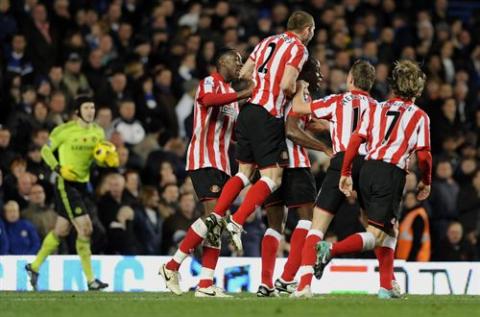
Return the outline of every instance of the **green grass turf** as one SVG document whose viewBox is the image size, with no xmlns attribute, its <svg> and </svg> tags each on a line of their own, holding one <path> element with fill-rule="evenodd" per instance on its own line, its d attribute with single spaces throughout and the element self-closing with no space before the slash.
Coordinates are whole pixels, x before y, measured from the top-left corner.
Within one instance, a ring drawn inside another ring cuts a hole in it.
<svg viewBox="0 0 480 317">
<path fill-rule="evenodd" d="M 468 296 L 409 296 L 400 300 L 380 300 L 372 295 L 334 295 L 316 296 L 312 299 L 305 300 L 291 299 L 287 297 L 277 298 L 258 298 L 253 294 L 238 294 L 232 299 L 193 298 L 193 292 L 180 297 L 165 293 L 101 293 L 57 292 L 0 292 L 0 317 L 23 317 L 27 316 L 42 317 L 54 317 L 58 316 L 79 317 L 111 317 L 130 316 L 134 317 L 183 316 L 208 317 L 249 316 L 261 317 L 280 316 L 309 316 L 313 317 L 326 316 L 336 317 L 343 316 L 360 317 L 364 316 L 373 317 L 391 317 L 395 316 L 410 317 L 437 316 L 472 317 L 480 316 L 480 297 Z"/>
</svg>

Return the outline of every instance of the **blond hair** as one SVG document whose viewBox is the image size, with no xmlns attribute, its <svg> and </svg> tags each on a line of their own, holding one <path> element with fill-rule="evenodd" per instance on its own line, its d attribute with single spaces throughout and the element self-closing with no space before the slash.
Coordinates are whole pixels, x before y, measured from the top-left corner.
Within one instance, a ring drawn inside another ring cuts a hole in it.
<svg viewBox="0 0 480 317">
<path fill-rule="evenodd" d="M 399 97 L 407 99 L 411 99 L 420 96 L 423 90 L 425 83 L 426 79 L 425 75 L 418 65 L 414 62 L 407 60 L 403 60 L 401 61 L 397 61 L 392 72 L 392 88 L 394 93 Z"/>
</svg>

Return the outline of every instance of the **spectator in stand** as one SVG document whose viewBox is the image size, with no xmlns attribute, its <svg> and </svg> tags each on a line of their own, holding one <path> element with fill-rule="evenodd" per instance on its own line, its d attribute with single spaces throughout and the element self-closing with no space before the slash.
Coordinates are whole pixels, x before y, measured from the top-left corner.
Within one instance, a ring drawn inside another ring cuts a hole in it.
<svg viewBox="0 0 480 317">
<path fill-rule="evenodd" d="M 5 226 L 5 224 L 2 217 L 0 217 L 0 255 L 7 255 L 9 251 L 9 242 L 7 232 Z M 3 207 L 2 205 L 2 209 L 3 211 Z"/>
<path fill-rule="evenodd" d="M 173 239 L 174 236 L 179 234 L 179 232 L 186 232 L 192 224 L 198 215 L 196 213 L 195 206 L 196 208 L 195 200 L 193 194 L 186 193 L 179 196 L 178 201 L 178 208 L 175 214 L 165 220 L 163 227 L 163 242 L 162 246 L 163 254 L 172 254 L 173 251 L 175 251 L 175 247 Z"/>
<path fill-rule="evenodd" d="M 39 3 L 32 8 L 31 17 L 27 23 L 23 24 L 24 32 L 27 36 L 27 41 L 30 51 L 35 53 L 31 56 L 34 69 L 36 74 L 46 75 L 51 67 L 57 60 L 58 45 L 60 42 L 57 37 L 57 31 L 50 22 L 45 5 Z"/>
<path fill-rule="evenodd" d="M 14 200 L 19 204 L 21 209 L 26 208 L 28 205 L 29 195 L 33 185 L 36 181 L 36 177 L 31 174 L 27 172 L 21 172 L 16 180 L 16 188 L 12 191 L 6 192 L 5 199 L 8 200 Z"/>
<path fill-rule="evenodd" d="M 7 57 L 6 68 L 6 72 L 8 77 L 12 76 L 17 75 L 21 76 L 23 83 L 33 83 L 33 67 L 29 57 L 26 52 L 26 40 L 24 35 L 20 34 L 13 35 L 11 46 L 12 46 L 11 51 Z"/>
<path fill-rule="evenodd" d="M 0 170 L 1 168 L 4 172 L 5 171 L 9 170 L 11 162 L 17 155 L 10 145 L 11 137 L 11 133 L 9 129 L 5 126 L 4 125 L 0 125 L 0 158 L 1 156 L 0 165 Z"/>
<path fill-rule="evenodd" d="M 466 236 L 477 230 L 477 225 L 480 220 L 480 170 L 477 169 L 473 174 L 473 177 L 470 182 L 461 187 L 458 197 L 457 207 L 459 211 L 459 219 L 464 229 Z"/>
<path fill-rule="evenodd" d="M 59 125 L 68 121 L 69 117 L 67 111 L 67 98 L 64 92 L 59 90 L 52 93 L 51 98 L 49 104 L 49 112 L 47 118 L 47 120 L 55 125 Z"/>
<path fill-rule="evenodd" d="M 405 194 L 403 202 L 403 217 L 400 223 L 398 242 L 396 253 L 396 258 L 412 261 L 419 261 L 426 262 L 430 260 L 431 256 L 431 242 L 428 215 L 426 210 L 417 199 L 415 191 L 410 191 Z"/>
<path fill-rule="evenodd" d="M 138 172 L 134 170 L 128 170 L 124 173 L 125 183 L 125 200 L 129 206 L 136 208 L 141 205 L 140 198 L 140 189 L 141 185 L 140 182 L 140 178 Z"/>
<path fill-rule="evenodd" d="M 51 205 L 47 205 L 45 192 L 43 188 L 40 184 L 33 185 L 29 195 L 29 203 L 27 207 L 21 211 L 21 215 L 23 219 L 30 221 L 34 226 L 36 230 L 39 235 L 41 240 L 54 228 L 57 216 L 57 215 Z"/>
<path fill-rule="evenodd" d="M 20 218 L 20 210 L 17 202 L 10 200 L 4 206 L 4 218 L 6 222 L 5 226 L 8 238 L 9 246 L 9 254 L 16 255 L 34 255 L 40 249 L 40 239 L 33 225 L 28 221 Z"/>
<path fill-rule="evenodd" d="M 145 186 L 141 193 L 141 206 L 135 210 L 135 217 L 134 221 L 136 234 L 141 248 L 141 254 L 156 255 L 160 254 L 162 243 L 162 229 L 165 218 L 165 216 L 161 214 L 159 206 L 160 198 L 157 189 L 151 186 Z"/>
<path fill-rule="evenodd" d="M 457 222 L 450 222 L 447 228 L 446 235 L 441 241 L 439 246 L 433 256 L 433 261 L 474 261 L 478 259 L 478 255 L 473 245 L 469 243 L 465 238 L 464 240 L 463 229 L 461 223 Z"/>
<path fill-rule="evenodd" d="M 116 220 L 118 211 L 122 206 L 126 205 L 125 196 L 125 179 L 121 174 L 113 173 L 106 176 L 104 180 L 106 187 L 106 191 L 100 198 L 97 204 L 97 208 L 99 211 L 99 217 L 103 224 L 105 228 L 109 228 L 111 222 Z"/>
<path fill-rule="evenodd" d="M 146 134 L 141 122 L 135 119 L 135 105 L 134 100 L 126 99 L 121 101 L 119 105 L 119 109 L 120 117 L 116 119 L 112 122 L 113 129 L 120 133 L 127 147 L 131 147 L 136 145 L 140 143 L 144 139 Z"/>
<path fill-rule="evenodd" d="M 160 212 L 164 218 L 168 218 L 174 214 L 178 207 L 178 200 L 180 195 L 178 186 L 174 183 L 170 183 L 165 185 L 161 190 L 161 195 L 159 207 Z"/>
<path fill-rule="evenodd" d="M 132 208 L 128 206 L 122 206 L 118 211 L 114 220 L 110 224 L 107 231 L 108 239 L 109 243 L 107 249 L 107 254 L 135 255 L 137 251 L 136 244 L 137 244 L 133 227 L 134 212 Z"/>
<path fill-rule="evenodd" d="M 453 178 L 453 171 L 451 163 L 446 160 L 442 160 L 437 163 L 435 170 L 435 177 L 432 183 L 432 189 L 429 201 L 431 206 L 432 240 L 437 241 L 445 237 L 446 230 L 449 222 L 456 219 L 458 216 L 457 201 L 459 191 L 459 187 Z"/>
</svg>

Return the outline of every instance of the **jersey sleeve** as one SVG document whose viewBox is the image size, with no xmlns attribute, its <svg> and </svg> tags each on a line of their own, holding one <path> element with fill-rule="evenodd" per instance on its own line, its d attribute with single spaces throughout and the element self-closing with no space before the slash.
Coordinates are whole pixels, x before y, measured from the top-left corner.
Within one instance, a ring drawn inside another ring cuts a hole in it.
<svg viewBox="0 0 480 317">
<path fill-rule="evenodd" d="M 53 130 L 49 137 L 47 144 L 44 145 L 41 150 L 41 154 L 42 158 L 49 167 L 53 170 L 60 164 L 53 153 L 64 141 L 65 135 L 68 131 L 66 128 L 67 126 L 66 124 L 57 127 Z"/>
<path fill-rule="evenodd" d="M 314 118 L 320 119 L 331 120 L 335 111 L 337 103 L 341 97 L 341 95 L 332 95 L 319 99 L 314 100 L 311 104 L 311 111 Z"/>
<path fill-rule="evenodd" d="M 288 66 L 292 66 L 294 67 L 300 72 L 304 64 L 308 58 L 308 51 L 303 45 L 299 44 L 295 44 L 292 48 L 291 54 L 286 64 Z"/>
<path fill-rule="evenodd" d="M 426 150 L 430 151 L 430 121 L 428 115 L 424 113 L 420 120 L 419 121 L 417 131 L 417 140 L 415 150 L 417 151 Z"/>
<path fill-rule="evenodd" d="M 217 85 L 214 78 L 211 76 L 209 76 L 200 81 L 198 91 L 197 100 L 202 106 L 205 96 L 208 94 L 215 93 L 217 89 Z"/>
<path fill-rule="evenodd" d="M 52 151 L 54 151 L 64 142 L 65 138 L 65 131 L 67 131 L 66 126 L 62 125 L 61 125 L 52 130 L 48 140 L 47 145 Z"/>
</svg>

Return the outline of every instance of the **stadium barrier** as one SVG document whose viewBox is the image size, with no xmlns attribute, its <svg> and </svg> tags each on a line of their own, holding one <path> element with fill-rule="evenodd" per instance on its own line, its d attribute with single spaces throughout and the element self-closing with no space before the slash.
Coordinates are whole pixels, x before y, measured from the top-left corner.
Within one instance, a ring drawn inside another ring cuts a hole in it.
<svg viewBox="0 0 480 317">
<path fill-rule="evenodd" d="M 405 292 L 412 294 L 431 294 L 480 295 L 480 262 L 430 262 L 426 263 L 395 261 L 396 278 Z M 170 258 L 161 256 L 92 256 L 92 262 L 95 275 L 110 285 L 107 291 L 125 292 L 166 291 L 162 278 L 157 274 L 160 265 Z M 316 293 L 376 293 L 379 287 L 378 264 L 377 260 L 363 260 L 335 259 L 327 268 L 321 281 L 314 280 L 312 290 Z M 39 289 L 58 291 L 86 291 L 86 284 L 78 256 L 51 256 L 43 265 L 40 272 Z M 220 258 L 215 277 L 217 285 L 222 285 L 228 292 L 256 291 L 260 281 L 261 260 L 257 258 Z M 0 291 L 7 290 L 25 291 L 31 289 L 24 268 L 25 264 L 33 260 L 32 256 L 0 256 Z M 188 258 L 181 267 L 181 285 L 184 290 L 195 288 L 200 270 L 199 262 Z M 286 259 L 278 259 L 275 271 L 277 277 L 281 272 Z"/>
</svg>

